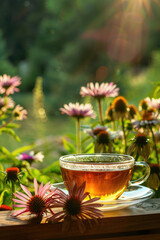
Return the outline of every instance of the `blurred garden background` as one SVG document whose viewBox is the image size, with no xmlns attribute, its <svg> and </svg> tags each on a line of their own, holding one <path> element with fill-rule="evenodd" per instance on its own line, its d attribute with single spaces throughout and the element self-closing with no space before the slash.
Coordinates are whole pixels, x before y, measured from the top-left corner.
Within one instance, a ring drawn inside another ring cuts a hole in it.
<svg viewBox="0 0 160 240">
<path fill-rule="evenodd" d="M 125 96 L 129 102 L 138 106 L 139 101 L 147 96 L 152 97 L 156 88 L 159 84 L 160 68 L 160 0 L 154 0 L 81 0 L 16 0 L 14 1 L 6 0 L 1 2 L 0 27 L 0 75 L 6 74 L 13 76 L 17 75 L 21 77 L 22 81 L 20 92 L 14 95 L 14 100 L 25 107 L 28 112 L 28 118 L 21 123 L 21 128 L 16 130 L 21 139 L 21 142 L 17 142 L 9 136 L 1 136 L 1 145 L 6 146 L 8 149 L 13 150 L 21 146 L 36 143 L 45 156 L 43 163 L 39 163 L 38 167 L 42 168 L 58 159 L 60 154 L 61 138 L 66 133 L 74 133 L 75 130 L 72 119 L 62 115 L 58 109 L 66 103 L 80 101 L 80 102 L 87 101 L 80 98 L 80 86 L 86 86 L 88 82 L 114 82 L 120 89 L 120 95 Z M 107 109 L 109 102 L 102 106 Z"/>
</svg>

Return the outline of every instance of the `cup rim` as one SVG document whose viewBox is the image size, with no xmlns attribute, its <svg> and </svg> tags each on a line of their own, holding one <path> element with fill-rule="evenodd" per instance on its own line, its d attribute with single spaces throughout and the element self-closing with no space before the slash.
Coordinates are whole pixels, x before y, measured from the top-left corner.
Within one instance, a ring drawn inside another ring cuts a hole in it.
<svg viewBox="0 0 160 240">
<path fill-rule="evenodd" d="M 129 162 L 135 161 L 134 157 L 130 156 L 130 155 L 115 153 L 97 153 L 87 154 L 84 153 L 80 154 L 72 154 L 64 155 L 59 158 L 59 161 L 66 162 L 64 163 L 80 164 L 90 164 L 94 165 L 105 164 L 123 164 Z M 92 156 L 90 157 L 95 156 L 111 156 L 124 157 L 126 158 L 121 161 L 108 161 L 100 162 L 84 161 L 76 161 L 78 162 L 69 160 L 66 158 L 75 157 L 80 157 L 82 156 L 87 157 Z"/>
</svg>

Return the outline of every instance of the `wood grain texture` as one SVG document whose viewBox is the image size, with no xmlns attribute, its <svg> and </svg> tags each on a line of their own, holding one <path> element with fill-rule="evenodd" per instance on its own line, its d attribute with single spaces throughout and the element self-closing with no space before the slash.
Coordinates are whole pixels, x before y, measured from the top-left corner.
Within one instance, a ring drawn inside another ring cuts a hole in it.
<svg viewBox="0 0 160 240">
<path fill-rule="evenodd" d="M 65 240 L 79 240 L 86 239 L 90 240 L 94 239 L 105 240 L 103 239 L 120 240 L 132 240 L 136 239 L 137 240 L 141 239 L 150 240 L 160 240 L 160 199 L 152 199 L 145 202 L 129 208 L 117 211 L 107 212 L 104 213 L 104 217 L 100 220 L 98 225 L 94 225 L 94 228 L 89 228 L 88 224 L 85 222 L 86 230 L 83 234 L 79 232 L 75 223 L 73 223 L 71 227 L 69 232 L 62 232 L 62 223 L 50 224 L 43 223 L 41 224 L 34 224 L 28 223 L 28 217 L 26 216 L 21 217 L 18 219 L 11 217 L 11 212 L 0 212 L 0 239 L 3 240 L 54 240 L 62 239 Z"/>
</svg>

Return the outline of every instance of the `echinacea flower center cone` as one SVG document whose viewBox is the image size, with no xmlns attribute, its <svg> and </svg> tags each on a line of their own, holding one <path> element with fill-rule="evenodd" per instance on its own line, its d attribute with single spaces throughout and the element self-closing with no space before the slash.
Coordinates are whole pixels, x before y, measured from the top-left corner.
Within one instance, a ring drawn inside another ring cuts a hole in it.
<svg viewBox="0 0 160 240">
<path fill-rule="evenodd" d="M 30 212 L 34 214 L 38 214 L 38 215 L 42 212 L 45 207 L 45 202 L 43 198 L 37 195 L 33 196 L 29 201 L 28 204 Z"/>
<path fill-rule="evenodd" d="M 117 97 L 117 100 L 116 98 L 113 104 L 113 106 L 116 112 L 125 113 L 127 110 L 127 102 L 125 98 L 121 97 Z"/>
<path fill-rule="evenodd" d="M 147 101 L 143 99 L 142 101 L 141 99 L 140 105 L 143 110 L 147 110 L 148 106 Z"/>
<path fill-rule="evenodd" d="M 103 132 L 102 128 L 95 128 L 97 129 L 93 130 L 93 134 L 96 135 L 98 135 L 102 130 Z"/>
<path fill-rule="evenodd" d="M 110 142 L 110 138 L 109 133 L 105 131 L 101 131 L 97 136 L 98 138 L 97 139 L 99 144 L 104 144 L 108 145 Z"/>
<path fill-rule="evenodd" d="M 136 145 L 141 146 L 143 146 L 147 144 L 147 138 L 145 134 L 137 134 L 136 137 L 136 142 L 135 140 Z"/>
<path fill-rule="evenodd" d="M 7 89 L 13 84 L 10 82 L 4 82 L 3 84 L 3 88 Z"/>
<path fill-rule="evenodd" d="M 130 105 L 129 108 L 129 113 L 132 118 L 134 118 L 134 117 L 138 112 L 137 108 L 133 105 Z"/>
<path fill-rule="evenodd" d="M 68 213 L 73 216 L 75 216 L 80 213 L 81 209 L 81 203 L 79 199 L 75 198 L 71 198 L 67 200 L 64 208 L 66 211 Z"/>
<path fill-rule="evenodd" d="M 7 176 L 7 180 L 16 181 L 18 178 L 19 168 L 15 167 L 11 168 L 7 168 L 6 170 Z"/>
</svg>

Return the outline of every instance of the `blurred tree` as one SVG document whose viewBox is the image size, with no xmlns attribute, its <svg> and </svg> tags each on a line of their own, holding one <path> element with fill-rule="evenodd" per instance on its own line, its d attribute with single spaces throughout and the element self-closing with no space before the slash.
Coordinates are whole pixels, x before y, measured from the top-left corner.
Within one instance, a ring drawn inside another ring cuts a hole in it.
<svg viewBox="0 0 160 240">
<path fill-rule="evenodd" d="M 26 91 L 30 91 L 34 86 L 34 82 L 37 76 L 42 76 L 44 80 L 44 91 L 52 95 L 54 106 L 57 110 L 64 102 L 75 101 L 79 99 L 79 90 L 81 85 L 85 84 L 89 81 L 97 81 L 97 72 L 99 68 L 104 67 L 107 73 L 103 79 L 105 81 L 113 81 L 117 83 L 121 90 L 121 95 L 126 95 L 131 81 L 127 80 L 128 73 L 138 74 L 153 62 L 152 51 L 160 48 L 160 35 L 158 31 L 160 19 L 159 9 L 154 1 L 151 3 L 150 10 L 151 13 L 149 17 L 143 8 L 143 20 L 145 20 L 145 31 L 147 31 L 148 41 L 145 43 L 141 42 L 142 47 L 142 51 L 139 52 L 127 62 L 112 58 L 112 54 L 115 55 L 116 47 L 109 55 L 107 51 L 107 44 L 114 42 L 114 30 L 118 28 L 123 35 L 125 31 L 119 23 L 126 23 L 130 26 L 131 17 L 133 17 L 130 11 L 126 13 L 126 9 L 124 1 L 110 0 L 106 1 L 100 0 L 89 0 L 85 1 L 81 0 L 63 0 L 59 1 L 55 0 L 15 0 L 13 5 L 13 0 L 6 0 L 1 2 L 0 27 L 2 33 L 0 36 L 0 54 L 2 50 L 3 61 L 0 65 L 0 73 L 8 72 L 12 74 L 14 71 L 22 77 L 23 81 L 22 88 Z M 138 28 L 141 22 L 137 17 L 134 23 L 127 31 L 131 34 Z M 109 26 L 113 22 L 112 18 L 117 21 L 115 27 Z M 119 54 L 124 54 L 124 46 L 121 46 Z M 123 20 L 124 15 L 126 17 L 124 22 Z M 51 111 L 54 115 L 55 110 Z M 131 46 L 129 50 L 133 51 Z M 132 38 L 132 46 L 134 45 Z"/>
<path fill-rule="evenodd" d="M 3 32 L 3 34 L 6 44 L 8 55 L 9 60 L 14 64 L 18 64 L 22 60 L 27 58 L 29 48 L 33 45 L 37 37 L 39 22 L 41 22 L 44 17 L 45 19 L 45 11 L 44 2 L 46 1 L 40 0 L 32 0 L 34 1 L 26 0 L 7 0 L 1 2 L 0 26 Z"/>
</svg>

